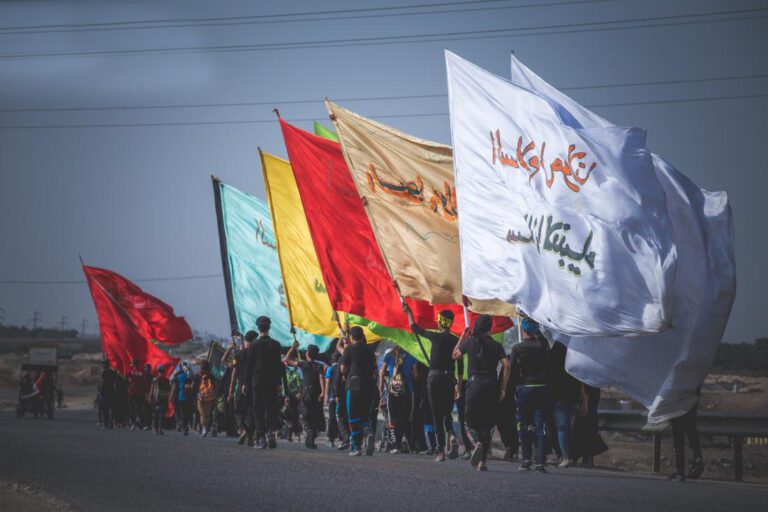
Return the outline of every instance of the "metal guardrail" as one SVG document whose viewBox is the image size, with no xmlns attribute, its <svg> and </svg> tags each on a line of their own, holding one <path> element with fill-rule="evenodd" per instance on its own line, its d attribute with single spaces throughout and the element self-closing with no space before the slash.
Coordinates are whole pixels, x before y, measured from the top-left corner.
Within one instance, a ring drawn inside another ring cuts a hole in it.
<svg viewBox="0 0 768 512">
<path fill-rule="evenodd" d="M 700 412 L 697 416 L 697 427 L 701 435 L 712 435 L 727 436 L 732 444 L 734 452 L 734 476 L 736 481 L 743 481 L 743 456 L 742 449 L 744 437 L 768 438 L 768 417 L 742 414 L 728 413 Z M 661 470 L 661 436 L 672 434 L 669 422 L 651 426 L 647 422 L 647 415 L 644 411 L 632 410 L 599 410 L 599 429 L 604 431 L 645 433 L 653 435 L 653 472 L 658 474 Z"/>
</svg>

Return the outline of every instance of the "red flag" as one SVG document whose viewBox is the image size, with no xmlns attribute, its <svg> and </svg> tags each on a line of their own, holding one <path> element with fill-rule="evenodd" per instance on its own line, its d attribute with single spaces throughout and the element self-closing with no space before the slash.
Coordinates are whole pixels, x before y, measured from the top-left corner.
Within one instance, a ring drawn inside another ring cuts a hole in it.
<svg viewBox="0 0 768 512">
<path fill-rule="evenodd" d="M 173 308 L 155 297 L 147 293 L 130 281 L 116 273 L 103 269 L 92 267 L 84 267 L 89 278 L 96 280 L 104 291 L 116 305 L 128 315 L 139 333 L 146 339 L 166 344 L 178 344 L 192 339 L 193 335 L 190 327 L 184 318 L 175 316 Z"/>
<path fill-rule="evenodd" d="M 389 273 L 338 143 L 312 134 L 292 126 L 281 119 L 280 121 L 289 157 L 330 300 L 335 310 L 351 313 L 393 328 L 409 329 L 407 317 L 402 310 L 400 299 Z M 459 305 L 432 305 L 425 301 L 406 299 L 418 324 L 426 328 L 436 328 L 436 312 L 445 309 L 451 309 L 456 315 L 452 330 L 458 333 L 464 329 L 463 307 Z M 512 324 L 508 318 L 496 317 L 494 321 L 494 333 L 509 328 Z"/>
<path fill-rule="evenodd" d="M 166 372 L 169 376 L 178 361 L 161 350 L 152 341 L 153 337 L 179 343 L 192 337 L 190 327 L 183 318 L 175 317 L 171 308 L 157 299 L 145 293 L 135 285 L 118 274 L 99 268 L 83 266 L 88 281 L 98 318 L 104 352 L 112 368 L 124 375 L 129 371 L 132 359 L 136 358 L 142 364 L 149 363 L 154 369 L 160 364 L 166 365 Z M 163 317 L 169 313 L 171 319 L 168 326 L 163 325 Z"/>
</svg>

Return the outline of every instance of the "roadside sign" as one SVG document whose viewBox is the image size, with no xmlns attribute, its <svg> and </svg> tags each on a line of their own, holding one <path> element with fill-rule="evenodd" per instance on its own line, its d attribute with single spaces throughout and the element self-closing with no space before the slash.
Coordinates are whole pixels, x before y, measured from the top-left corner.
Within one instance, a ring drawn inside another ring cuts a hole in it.
<svg viewBox="0 0 768 512">
<path fill-rule="evenodd" d="M 28 362 L 30 365 L 53 366 L 57 366 L 57 348 L 30 348 L 28 352 Z"/>
</svg>

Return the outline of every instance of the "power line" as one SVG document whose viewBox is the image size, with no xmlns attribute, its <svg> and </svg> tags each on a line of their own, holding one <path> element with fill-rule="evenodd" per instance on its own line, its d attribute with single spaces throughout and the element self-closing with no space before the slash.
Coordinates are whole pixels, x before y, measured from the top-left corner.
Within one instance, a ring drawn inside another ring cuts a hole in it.
<svg viewBox="0 0 768 512">
<path fill-rule="evenodd" d="M 401 44 L 410 44 L 447 41 L 487 39 L 505 37 L 521 37 L 551 34 L 559 35 L 573 33 L 591 32 L 712 23 L 761 19 L 768 15 L 757 15 L 716 19 L 679 21 L 667 23 L 659 23 L 668 20 L 721 16 L 765 12 L 768 8 L 749 9 L 639 18 L 620 20 L 608 20 L 595 22 L 573 23 L 500 29 L 394 36 L 388 36 L 276 43 L 156 48 L 143 48 L 111 50 L 85 50 L 7 54 L 0 54 L 0 58 L 5 59 L 48 57 L 91 56 L 111 55 L 115 56 L 149 54 L 236 52 L 247 51 L 271 51 L 297 49 L 304 49 Z M 604 25 L 622 25 L 608 28 Z M 577 29 L 571 27 L 593 27 Z"/>
<path fill-rule="evenodd" d="M 87 285 L 86 279 L 78 280 L 0 280 L 0 284 L 27 285 Z M 143 278 L 132 279 L 133 282 L 153 282 L 172 281 L 195 280 L 217 278 L 223 277 L 223 274 L 206 274 L 204 275 L 193 275 L 187 276 L 165 277 Z"/>
<path fill-rule="evenodd" d="M 36 112 L 100 111 L 115 110 L 148 110 L 171 109 L 200 108 L 231 107 L 265 106 L 318 103 L 319 99 L 307 99 L 303 100 L 283 100 L 248 102 L 195 103 L 183 104 L 159 105 L 137 105 L 61 107 L 18 108 L 0 109 L 0 112 L 9 113 Z M 764 74 L 740 75 L 733 76 L 637 82 L 629 82 L 613 84 L 600 84 L 560 87 L 561 91 L 617 88 L 647 86 L 670 85 L 755 79 L 768 78 L 768 73 Z M 418 95 L 404 95 L 344 98 L 333 98 L 337 102 L 381 101 L 417 99 L 445 98 L 448 94 L 422 94 Z"/>
<path fill-rule="evenodd" d="M 109 26 L 139 24 L 160 23 L 166 23 L 178 21 L 187 22 L 222 21 L 244 19 L 264 19 L 286 17 L 322 15 L 367 12 L 382 12 L 387 11 L 463 5 L 497 3 L 509 0 L 474 0 L 470 1 L 448 2 L 414 5 L 378 7 L 308 12 L 242 16 L 197 18 L 166 18 L 150 20 L 143 20 L 87 23 L 77 24 L 57 24 L 22 26 L 12 26 L 0 27 L 0 30 L 12 30 L 58 28 L 75 27 Z"/>
<path fill-rule="evenodd" d="M 70 128 L 117 128 L 150 127 L 189 126 L 224 125 L 239 125 L 276 123 L 277 118 L 267 119 L 216 121 L 207 121 L 127 123 L 77 124 L 52 124 L 30 125 L 0 126 L 0 129 L 37 129 Z M 739 95 L 681 99 L 659 100 L 619 103 L 584 105 L 589 108 L 606 108 L 610 107 L 686 103 L 746 99 L 754 99 L 768 97 L 768 94 L 756 94 L 752 95 Z M 386 114 L 367 116 L 374 119 L 412 118 L 448 116 L 449 112 L 433 112 L 431 113 Z M 285 120 L 291 122 L 309 122 L 316 121 L 318 117 L 286 119 Z"/>
<path fill-rule="evenodd" d="M 274 15 L 278 16 L 311 16 L 306 18 L 270 19 L 265 19 L 261 16 L 246 16 L 203 18 L 192 19 L 186 18 L 169 19 L 164 21 L 154 20 L 126 22 L 115 22 L 103 24 L 85 24 L 53 25 L 48 29 L 37 29 L 29 30 L 24 27 L 0 27 L 0 35 L 9 35 L 51 33 L 140 30 L 170 28 L 201 27 L 211 27 L 241 25 L 270 24 L 327 21 L 352 20 L 358 19 L 396 17 L 491 11 L 587 4 L 608 2 L 613 0 L 567 0 L 567 1 L 488 7 L 476 7 L 460 9 L 448 9 L 414 12 L 348 15 L 358 10 L 341 11 L 347 15 L 325 17 L 319 17 L 315 14 Z M 492 0 L 488 2 L 461 2 L 447 5 L 459 5 L 469 3 L 496 3 L 509 0 Z M 424 6 L 406 6 L 397 9 L 432 7 L 436 4 L 428 4 Z M 159 25 L 149 23 L 168 23 Z M 143 26 L 139 26 L 135 24 L 148 24 Z M 330 11 L 334 13 L 340 11 Z"/>
</svg>

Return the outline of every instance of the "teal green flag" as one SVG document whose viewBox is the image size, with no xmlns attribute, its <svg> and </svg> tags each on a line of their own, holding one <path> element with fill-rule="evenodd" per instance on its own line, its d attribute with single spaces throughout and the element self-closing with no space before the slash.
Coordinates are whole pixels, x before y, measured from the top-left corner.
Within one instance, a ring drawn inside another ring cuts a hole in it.
<svg viewBox="0 0 768 512">
<path fill-rule="evenodd" d="M 270 336 L 285 346 L 290 346 L 293 341 L 287 303 L 269 208 L 265 201 L 245 193 L 233 187 L 220 183 L 221 208 L 226 239 L 226 247 L 230 270 L 233 301 L 239 330 L 244 333 L 250 330 L 256 330 L 256 319 L 263 315 L 271 318 Z M 305 348 L 310 344 L 316 344 L 322 350 L 326 350 L 332 339 L 315 335 L 297 329 L 297 338 L 301 347 Z"/>
</svg>

